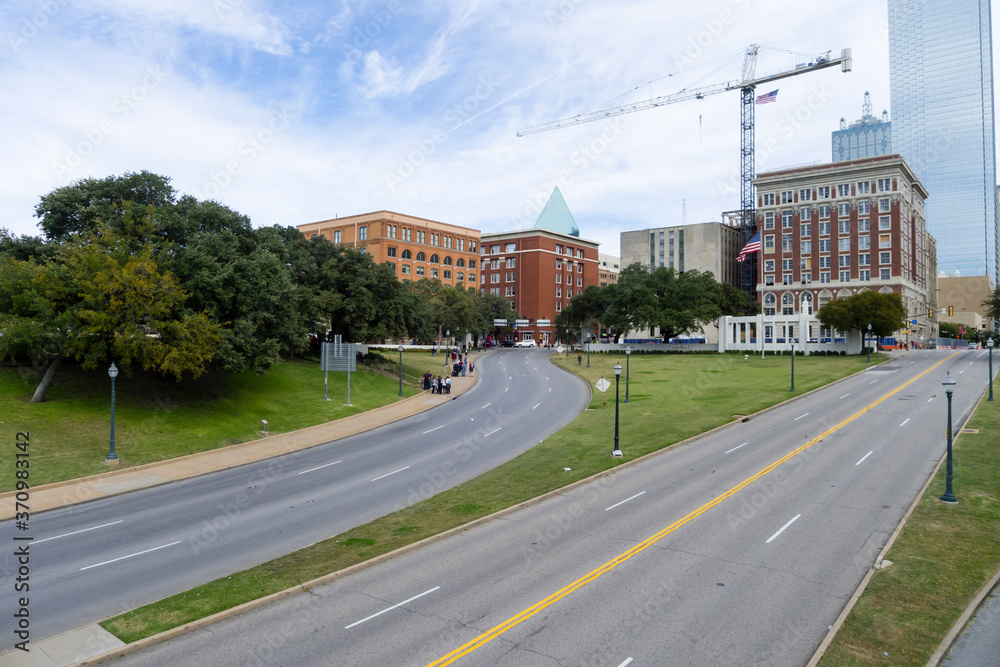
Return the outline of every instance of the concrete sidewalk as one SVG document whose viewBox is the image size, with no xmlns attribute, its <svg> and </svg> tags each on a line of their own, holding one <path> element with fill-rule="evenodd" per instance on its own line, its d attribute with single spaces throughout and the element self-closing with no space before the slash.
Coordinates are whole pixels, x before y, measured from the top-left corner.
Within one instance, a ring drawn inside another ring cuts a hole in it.
<svg viewBox="0 0 1000 667">
<path fill-rule="evenodd" d="M 451 395 L 437 395 L 426 391 L 385 406 L 327 423 L 234 445 L 163 461 L 32 488 L 29 493 L 32 514 L 202 475 L 300 450 L 367 431 L 419 413 L 451 400 L 474 386 L 479 376 L 453 377 Z M 15 491 L 0 494 L 0 522 L 15 517 Z M 484 353 L 472 353 L 469 360 L 477 361 Z"/>
</svg>

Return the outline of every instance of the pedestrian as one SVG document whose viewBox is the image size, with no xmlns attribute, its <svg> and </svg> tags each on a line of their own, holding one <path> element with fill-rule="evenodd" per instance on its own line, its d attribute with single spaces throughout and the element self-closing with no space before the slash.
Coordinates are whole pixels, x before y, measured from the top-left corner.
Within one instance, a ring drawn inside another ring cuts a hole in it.
<svg viewBox="0 0 1000 667">
<path fill-rule="evenodd" d="M 450 377 L 445 379 L 445 393 L 449 395 L 450 395 L 451 391 L 451 381 Z"/>
<path fill-rule="evenodd" d="M 471 376 L 474 372 L 474 362 L 470 362 L 469 367 L 469 373 Z"/>
<path fill-rule="evenodd" d="M 468 364 L 467 359 L 466 359 L 462 361 L 461 368 L 461 375 L 462 377 L 466 377 L 467 364 Z"/>
<path fill-rule="evenodd" d="M 578 353 L 578 366 L 581 365 L 582 365 L 582 353 Z"/>
</svg>

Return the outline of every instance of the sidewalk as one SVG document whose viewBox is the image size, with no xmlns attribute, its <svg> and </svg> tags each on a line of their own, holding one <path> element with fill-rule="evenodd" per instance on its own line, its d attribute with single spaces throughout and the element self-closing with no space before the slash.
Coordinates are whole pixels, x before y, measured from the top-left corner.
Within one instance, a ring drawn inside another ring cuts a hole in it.
<svg viewBox="0 0 1000 667">
<path fill-rule="evenodd" d="M 379 408 L 327 423 L 234 445 L 163 461 L 32 488 L 30 492 L 30 506 L 33 514 L 206 474 L 300 450 L 374 429 L 419 413 L 451 400 L 474 386 L 479 376 L 453 377 L 451 395 L 436 395 L 427 391 Z M 15 491 L 0 494 L 0 522 L 15 517 Z M 483 353 L 472 353 L 469 360 L 477 361 Z"/>
</svg>

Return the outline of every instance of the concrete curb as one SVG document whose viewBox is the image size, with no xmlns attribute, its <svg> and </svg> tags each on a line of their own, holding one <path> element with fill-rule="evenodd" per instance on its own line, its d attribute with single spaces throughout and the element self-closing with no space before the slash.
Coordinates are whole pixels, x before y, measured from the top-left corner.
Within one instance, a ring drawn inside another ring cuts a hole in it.
<svg viewBox="0 0 1000 667">
<path fill-rule="evenodd" d="M 612 474 L 620 468 L 637 464 L 676 448 L 690 444 L 703 437 L 744 422 L 797 399 L 846 380 L 872 367 L 867 367 L 821 387 L 794 396 L 758 412 L 729 422 L 637 458 L 625 461 L 618 465 L 491 514 L 401 547 L 392 551 L 267 596 L 157 634 L 72 664 L 70 667 L 86 667 L 98 664 L 159 643 L 238 615 L 269 603 L 331 582 L 341 577 L 351 574 L 508 515 L 559 494 L 563 494 Z M 570 369 L 561 367 L 553 363 L 554 367 L 578 377 L 590 388 L 590 383 Z"/>
<path fill-rule="evenodd" d="M 868 571 L 843 610 L 816 650 L 806 667 L 815 667 L 820 661 L 868 585 L 875 572 L 879 569 L 884 557 L 894 544 L 909 518 L 922 499 L 948 456 L 946 451 L 929 476 L 927 480 L 877 557 L 875 563 Z M 982 396 L 966 418 L 962 423 L 952 427 L 955 433 L 953 440 L 953 446 L 958 442 L 963 427 L 979 406 L 982 401 Z"/>
<path fill-rule="evenodd" d="M 980 590 L 949 632 L 928 661 L 926 667 L 937 667 L 941 662 L 956 642 L 960 635 L 966 628 L 973 616 L 978 610 L 993 589 L 1000 581 L 1000 569 L 987 584 Z"/>
</svg>

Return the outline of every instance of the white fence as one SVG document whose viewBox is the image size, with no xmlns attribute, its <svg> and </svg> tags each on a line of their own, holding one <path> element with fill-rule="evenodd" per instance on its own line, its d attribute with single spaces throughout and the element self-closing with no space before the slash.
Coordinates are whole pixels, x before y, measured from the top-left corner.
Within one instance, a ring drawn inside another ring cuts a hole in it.
<svg viewBox="0 0 1000 667">
<path fill-rule="evenodd" d="M 802 352 L 807 355 L 818 352 L 857 354 L 863 349 L 861 332 L 855 331 L 845 333 L 825 330 L 815 316 L 806 314 L 766 316 L 762 315 L 739 317 L 722 316 L 719 321 L 719 352 L 736 351 L 759 353 L 767 352 L 776 353 L 789 352 L 794 344 L 796 352 Z"/>
</svg>

